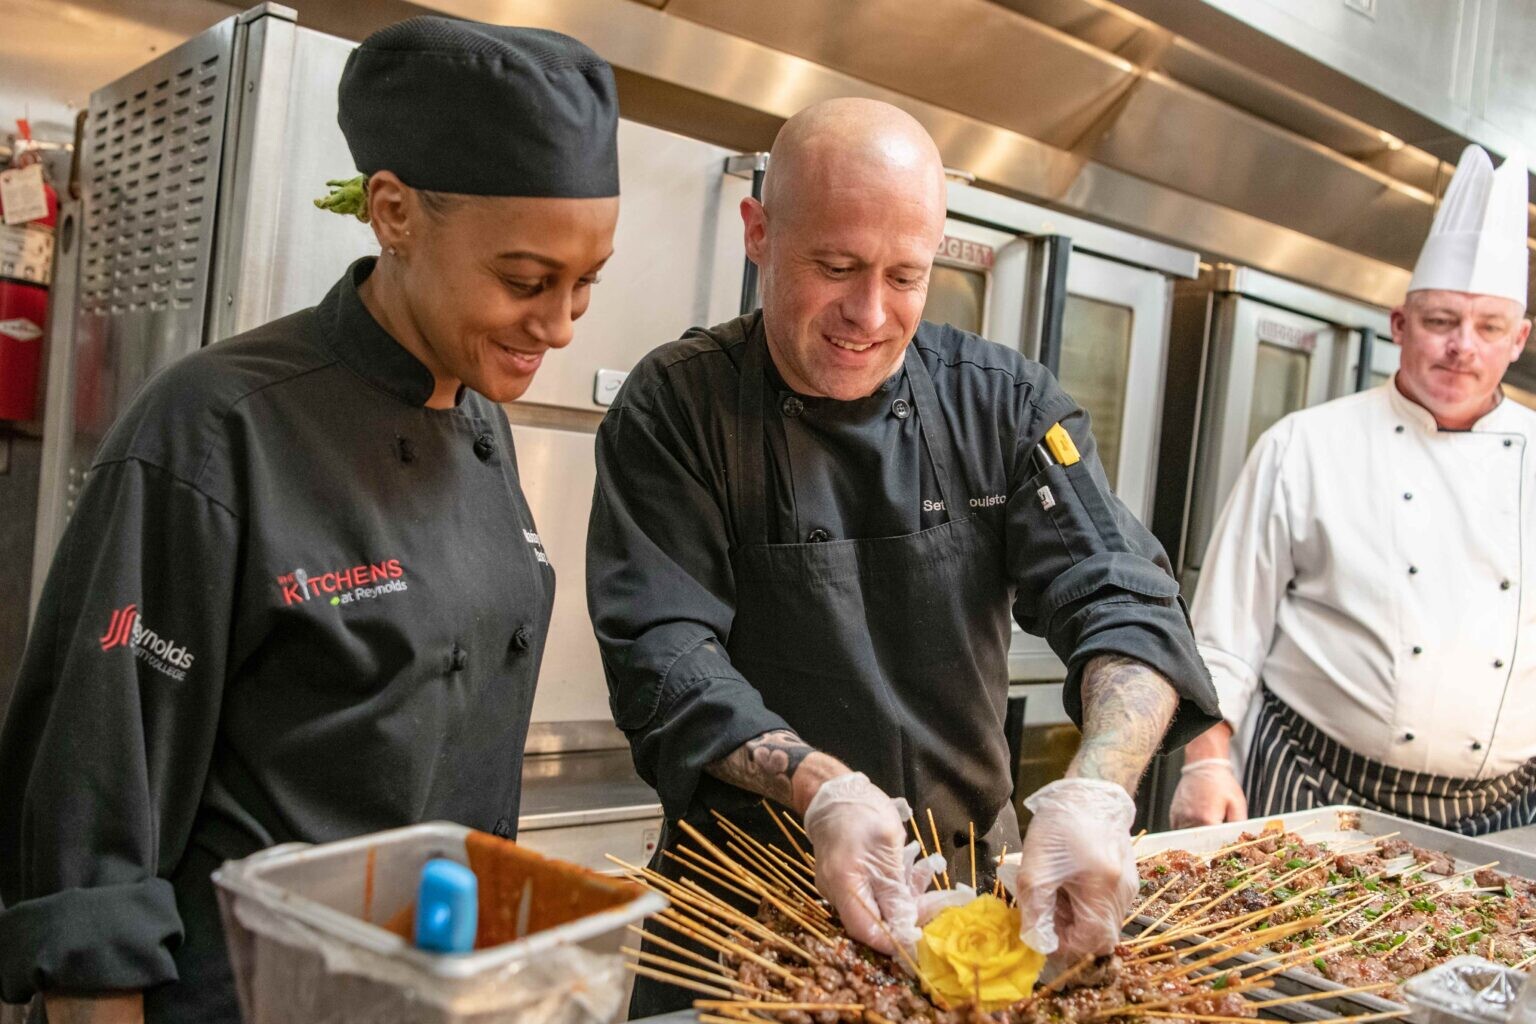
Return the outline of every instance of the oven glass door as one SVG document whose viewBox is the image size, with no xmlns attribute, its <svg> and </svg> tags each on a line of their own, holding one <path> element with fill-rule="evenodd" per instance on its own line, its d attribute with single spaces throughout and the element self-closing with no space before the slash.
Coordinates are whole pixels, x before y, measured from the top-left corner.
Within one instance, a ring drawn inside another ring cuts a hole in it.
<svg viewBox="0 0 1536 1024">
<path fill-rule="evenodd" d="M 935 323 L 945 323 L 1015 348 L 1021 314 L 1023 267 L 1028 258 L 1027 244 L 1020 236 L 952 219 L 946 221 L 945 235 L 935 259 L 922 318 Z"/>
<path fill-rule="evenodd" d="M 1347 361 L 1342 353 L 1359 336 L 1325 322 L 1237 295 L 1221 295 L 1212 338 L 1197 452 L 1193 499 L 1182 584 L 1187 596 L 1191 595 L 1219 512 L 1236 481 L 1253 444 L 1264 431 L 1289 413 L 1328 400 L 1335 385 L 1334 365 Z"/>
</svg>

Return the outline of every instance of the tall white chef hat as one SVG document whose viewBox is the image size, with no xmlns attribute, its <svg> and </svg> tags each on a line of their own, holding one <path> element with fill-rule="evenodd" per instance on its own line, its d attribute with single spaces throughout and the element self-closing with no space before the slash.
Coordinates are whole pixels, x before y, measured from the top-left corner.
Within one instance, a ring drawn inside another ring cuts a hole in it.
<svg viewBox="0 0 1536 1024">
<path fill-rule="evenodd" d="M 1508 297 L 1524 305 L 1527 299 L 1528 264 L 1527 239 L 1528 170 L 1524 156 L 1511 156 L 1495 171 L 1487 152 L 1472 144 L 1464 150 L 1419 257 L 1408 290 L 1437 289 Z"/>
</svg>

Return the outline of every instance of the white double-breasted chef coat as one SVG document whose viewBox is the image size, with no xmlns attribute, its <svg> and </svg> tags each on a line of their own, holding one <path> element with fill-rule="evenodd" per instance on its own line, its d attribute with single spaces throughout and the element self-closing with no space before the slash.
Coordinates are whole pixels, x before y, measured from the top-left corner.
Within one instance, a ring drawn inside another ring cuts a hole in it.
<svg viewBox="0 0 1536 1024">
<path fill-rule="evenodd" d="M 1536 523 L 1536 413 L 1507 398 L 1466 432 L 1441 432 L 1429 412 L 1405 397 L 1393 382 L 1287 416 L 1259 438 L 1216 526 L 1191 608 L 1196 637 L 1218 691 L 1223 716 L 1239 734 L 1255 713 L 1260 681 L 1285 703 L 1353 753 L 1399 768 L 1461 779 L 1483 779 L 1505 774 L 1536 755 L 1536 591 Z"/>
</svg>

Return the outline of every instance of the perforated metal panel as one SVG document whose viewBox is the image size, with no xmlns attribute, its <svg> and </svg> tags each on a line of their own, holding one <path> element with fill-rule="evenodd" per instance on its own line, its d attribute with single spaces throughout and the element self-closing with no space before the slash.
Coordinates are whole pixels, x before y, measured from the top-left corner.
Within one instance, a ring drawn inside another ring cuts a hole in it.
<svg viewBox="0 0 1536 1024">
<path fill-rule="evenodd" d="M 83 237 L 74 342 L 74 426 L 66 485 L 66 516 L 73 511 L 75 498 L 105 432 L 153 371 L 202 345 L 213 245 L 220 161 L 224 143 L 236 20 L 232 17 L 92 95 L 83 148 Z"/>
</svg>

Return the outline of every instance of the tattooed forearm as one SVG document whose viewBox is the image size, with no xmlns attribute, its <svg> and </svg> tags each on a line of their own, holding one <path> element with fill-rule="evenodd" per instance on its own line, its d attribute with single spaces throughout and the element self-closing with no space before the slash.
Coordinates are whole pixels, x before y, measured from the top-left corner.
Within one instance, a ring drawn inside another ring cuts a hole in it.
<svg viewBox="0 0 1536 1024">
<path fill-rule="evenodd" d="M 792 781 L 801 764 L 817 751 L 791 730 L 776 730 L 754 737 L 723 758 L 705 767 L 710 774 L 733 785 L 765 796 L 787 806 L 792 805 L 793 790 Z"/>
<path fill-rule="evenodd" d="M 1069 769 L 1068 775 L 1103 779 L 1117 783 L 1133 794 L 1141 775 L 1160 743 L 1178 705 L 1177 693 L 1159 673 L 1137 660 L 1115 655 L 1105 655 L 1092 659 L 1085 668 L 1083 679 L 1084 726 L 1081 746 Z"/>
</svg>

